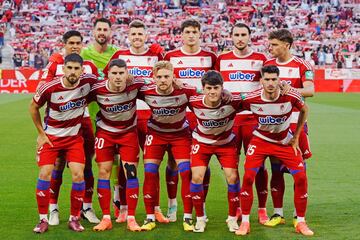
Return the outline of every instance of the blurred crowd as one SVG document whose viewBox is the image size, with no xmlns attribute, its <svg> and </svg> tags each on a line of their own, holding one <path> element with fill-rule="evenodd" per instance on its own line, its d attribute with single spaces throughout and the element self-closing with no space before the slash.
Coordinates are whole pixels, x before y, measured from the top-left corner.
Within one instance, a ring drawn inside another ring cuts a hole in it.
<svg viewBox="0 0 360 240">
<path fill-rule="evenodd" d="M 0 0 L 0 49 L 4 42 L 4 35 L 7 30 L 10 34 L 10 44 L 16 52 L 13 59 L 15 67 L 28 66 L 40 69 L 46 66 L 49 56 L 62 48 L 61 38 L 63 33 L 74 28 L 83 34 L 85 43 L 91 42 L 92 34 L 92 24 L 97 17 L 108 17 L 113 24 L 113 34 L 112 43 L 120 48 L 128 47 L 127 35 L 128 23 L 134 19 L 141 19 L 147 24 L 149 36 L 149 42 L 156 42 L 162 45 L 167 51 L 179 46 L 181 42 L 180 31 L 179 27 L 182 20 L 190 17 L 198 19 L 202 24 L 202 47 L 218 53 L 231 49 L 232 43 L 229 32 L 232 24 L 238 21 L 247 23 L 252 28 L 252 47 L 256 50 L 267 53 L 267 34 L 272 30 L 278 28 L 289 28 L 294 35 L 296 40 L 293 48 L 294 54 L 304 58 L 313 64 L 323 67 L 351 68 L 360 66 L 360 0 L 332 0 L 328 1 L 320 0 L 279 0 L 275 1 L 257 0 L 252 1 L 216 0 L 211 1 L 201 0 L 134 0 L 111 0 L 107 1 L 83 0 L 42 1 L 34 0 Z"/>
</svg>

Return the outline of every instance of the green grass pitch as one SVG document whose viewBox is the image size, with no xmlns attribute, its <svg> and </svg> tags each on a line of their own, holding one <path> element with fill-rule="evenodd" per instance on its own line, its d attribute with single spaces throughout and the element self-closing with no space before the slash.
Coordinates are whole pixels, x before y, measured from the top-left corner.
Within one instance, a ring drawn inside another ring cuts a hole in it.
<svg viewBox="0 0 360 240">
<path fill-rule="evenodd" d="M 209 194 L 207 200 L 207 212 L 210 220 L 205 233 L 201 234 L 183 232 L 181 220 L 181 208 L 178 212 L 178 222 L 167 225 L 158 224 L 156 229 L 151 232 L 133 233 L 126 231 L 126 224 L 114 224 L 113 230 L 99 233 L 91 231 L 92 225 L 84 221 L 85 233 L 74 233 L 67 229 L 67 221 L 69 213 L 69 190 L 71 186 L 69 171 L 65 171 L 63 184 L 60 195 L 60 226 L 51 227 L 47 233 L 42 235 L 35 235 L 32 230 L 38 220 L 35 196 L 35 183 L 37 178 L 38 170 L 35 159 L 36 131 L 28 113 L 28 106 L 31 95 L 14 95 L 0 94 L 0 100 L 0 204 L 0 214 L 1 218 L 0 231 L 1 239 L 145 239 L 237 239 L 241 238 L 228 232 L 225 222 L 227 213 L 226 187 L 224 178 L 218 164 L 214 158 L 211 164 L 212 173 Z M 310 108 L 309 127 L 313 158 L 308 161 L 309 193 L 309 200 L 307 214 L 308 225 L 316 232 L 312 239 L 360 239 L 360 158 L 360 94 L 320 93 L 308 101 Z M 251 234 L 245 239 L 306 239 L 294 232 L 291 222 L 293 203 L 292 179 L 286 175 L 287 185 L 284 204 L 286 224 L 275 228 L 267 228 L 258 224 L 256 220 L 256 199 L 253 208 L 251 222 Z M 162 186 L 161 203 L 163 211 L 166 211 L 167 200 L 164 181 L 164 162 L 161 170 Z M 140 197 L 137 213 L 137 219 L 140 225 L 145 216 L 143 201 Z M 143 176 L 143 164 L 139 165 L 140 184 L 142 188 Z M 100 212 L 98 202 L 94 193 L 94 206 L 100 218 Z M 270 196 L 267 205 L 269 214 L 272 213 L 272 204 Z M 242 163 L 239 174 L 243 174 Z M 97 171 L 94 163 L 95 177 Z M 179 193 L 178 200 L 180 205 Z"/>
</svg>

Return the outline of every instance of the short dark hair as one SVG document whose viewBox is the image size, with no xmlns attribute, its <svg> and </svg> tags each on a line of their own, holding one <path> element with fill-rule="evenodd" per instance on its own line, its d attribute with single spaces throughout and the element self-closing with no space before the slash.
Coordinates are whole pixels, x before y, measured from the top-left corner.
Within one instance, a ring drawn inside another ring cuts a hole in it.
<svg viewBox="0 0 360 240">
<path fill-rule="evenodd" d="M 94 23 L 94 28 L 98 22 L 100 22 L 107 23 L 109 25 L 110 29 L 112 25 L 110 20 L 106 18 L 100 18 L 96 19 Z"/>
<path fill-rule="evenodd" d="M 286 29 L 280 29 L 270 32 L 270 33 L 268 37 L 269 40 L 274 39 L 276 39 L 285 42 L 289 43 L 291 48 L 294 41 L 293 37 L 290 31 Z"/>
<path fill-rule="evenodd" d="M 231 30 L 231 35 L 233 34 L 233 30 L 236 28 L 246 28 L 248 31 L 249 35 L 251 35 L 251 31 L 249 27 L 249 26 L 244 23 L 237 23 L 235 24 L 234 24 Z"/>
<path fill-rule="evenodd" d="M 64 35 L 63 33 L 63 42 L 66 43 L 67 43 L 68 39 L 74 36 L 80 37 L 82 42 L 83 40 L 83 38 L 80 32 L 75 30 L 69 30 L 71 31 L 67 31 Z"/>
<path fill-rule="evenodd" d="M 206 84 L 214 86 L 215 85 L 223 85 L 223 78 L 219 71 L 214 70 L 210 70 L 204 74 L 201 79 L 202 86 L 204 87 L 205 85 Z"/>
<path fill-rule="evenodd" d="M 188 19 L 184 21 L 181 24 L 181 32 L 183 32 L 185 28 L 189 27 L 193 27 L 198 29 L 199 31 L 201 30 L 201 26 L 200 22 L 194 19 Z"/>
<path fill-rule="evenodd" d="M 261 74 L 263 77 L 265 73 L 276 73 L 278 77 L 280 73 L 280 72 L 279 68 L 277 66 L 273 65 L 266 65 L 268 66 L 263 66 L 261 69 Z"/>
<path fill-rule="evenodd" d="M 81 67 L 83 64 L 83 59 L 79 54 L 75 53 L 70 53 L 72 54 L 67 55 L 64 60 L 64 64 L 68 63 L 69 62 L 76 62 L 80 63 Z"/>
<path fill-rule="evenodd" d="M 110 61 L 108 69 L 110 70 L 112 67 L 116 66 L 120 68 L 127 68 L 126 62 L 122 59 L 114 59 Z"/>
<path fill-rule="evenodd" d="M 146 27 L 143 21 L 136 19 L 137 20 L 133 20 L 129 25 L 129 28 L 142 28 L 146 29 Z"/>
</svg>

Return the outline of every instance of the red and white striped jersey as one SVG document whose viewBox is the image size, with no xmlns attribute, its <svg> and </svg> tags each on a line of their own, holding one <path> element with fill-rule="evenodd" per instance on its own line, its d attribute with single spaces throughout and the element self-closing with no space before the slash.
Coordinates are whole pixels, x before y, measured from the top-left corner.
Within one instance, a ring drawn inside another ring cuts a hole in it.
<svg viewBox="0 0 360 240">
<path fill-rule="evenodd" d="M 291 89 L 288 94 L 284 95 L 280 95 L 276 100 L 271 101 L 264 98 L 263 94 L 263 90 L 260 90 L 250 93 L 243 98 L 242 108 L 252 111 L 254 115 L 258 122 L 258 127 L 253 133 L 254 135 L 259 137 L 267 141 L 275 143 L 283 144 L 287 144 L 292 137 L 289 131 L 291 120 L 291 115 L 294 109 L 294 108 L 301 109 L 304 105 L 304 101 L 300 93 L 294 89 Z"/>
<path fill-rule="evenodd" d="M 140 79 L 135 79 L 133 83 L 125 88 L 123 92 L 113 92 L 109 89 L 108 84 L 108 80 L 104 80 L 92 86 L 89 98 L 91 102 L 92 101 L 96 101 L 98 104 L 100 109 L 97 115 L 96 126 L 106 131 L 113 133 L 123 133 L 128 131 L 132 129 L 136 126 L 136 101 L 140 88 L 144 85 L 144 81 Z"/>
<path fill-rule="evenodd" d="M 186 53 L 182 48 L 178 48 L 180 49 L 173 50 L 166 53 L 163 60 L 169 61 L 173 64 L 175 77 L 181 79 L 183 82 L 193 86 L 195 86 L 201 89 L 202 87 L 200 79 L 208 70 L 214 69 L 215 64 L 217 56 L 213 52 L 207 51 L 201 49 L 197 52 L 192 54 Z"/>
<path fill-rule="evenodd" d="M 180 89 L 174 89 L 173 92 L 168 95 L 162 95 L 158 93 L 155 84 L 152 84 L 143 86 L 140 90 L 141 97 L 149 106 L 151 110 L 151 115 L 150 119 L 148 123 L 148 127 L 159 132 L 169 133 L 178 132 L 187 128 L 188 124 L 185 118 L 186 108 L 188 104 L 190 96 L 198 95 L 197 94 L 196 88 L 191 86 L 186 86 Z"/>
<path fill-rule="evenodd" d="M 280 71 L 280 75 L 279 76 L 281 80 L 284 80 L 294 88 L 303 88 L 303 82 L 308 81 L 313 81 L 314 76 L 314 72 L 311 64 L 303 59 L 293 56 L 290 60 L 284 63 L 279 63 L 277 59 L 271 59 L 264 64 L 267 65 L 274 65 L 278 67 Z M 292 117 L 292 123 L 296 123 L 298 119 L 299 113 L 298 109 L 294 109 Z"/>
<path fill-rule="evenodd" d="M 56 137 L 69 137 L 78 135 L 85 108 L 87 105 L 87 98 L 90 92 L 91 86 L 97 82 L 97 77 L 94 75 L 84 74 L 80 76 L 78 85 L 73 88 L 68 88 L 64 86 L 62 77 L 55 78 L 54 80 L 45 83 L 37 89 L 37 91 L 33 98 L 34 102 L 40 106 L 42 106 L 47 103 L 44 120 L 44 129 L 47 134 Z"/>
<path fill-rule="evenodd" d="M 308 81 L 313 81 L 314 76 L 313 69 L 310 63 L 306 61 L 305 60 L 295 56 L 294 56 L 288 61 L 283 63 L 279 63 L 277 59 L 274 58 L 267 61 L 264 65 L 274 65 L 278 67 L 280 71 L 280 75 L 279 76 L 281 80 L 284 80 L 288 82 L 292 87 L 297 88 L 303 88 L 303 82 Z"/>
<path fill-rule="evenodd" d="M 60 53 L 55 53 L 49 58 L 49 62 L 45 68 L 41 80 L 46 81 L 50 81 L 54 79 L 56 77 L 60 77 L 64 75 L 63 69 L 64 63 L 64 55 Z M 83 65 L 85 75 L 86 74 L 92 74 L 96 76 L 97 77 L 99 77 L 98 69 L 97 68 L 93 62 L 88 60 L 84 60 Z M 90 117 L 89 112 L 87 107 L 85 110 L 84 117 Z"/>
<path fill-rule="evenodd" d="M 43 74 L 41 78 L 41 80 L 47 81 L 51 81 L 55 77 L 59 77 L 64 75 L 63 69 L 62 69 L 64 65 L 64 55 L 60 53 L 56 53 L 49 57 L 49 62 L 45 68 Z M 97 77 L 99 76 L 97 68 L 93 62 L 88 60 L 84 60 L 83 66 L 84 68 L 84 73 L 96 75 Z"/>
<path fill-rule="evenodd" d="M 248 55 L 244 56 L 239 56 L 233 51 L 221 54 L 217 59 L 215 69 L 220 72 L 224 80 L 224 88 L 228 90 L 233 93 L 240 93 L 251 92 L 262 88 L 259 81 L 261 77 L 261 73 L 260 71 L 262 67 L 267 60 L 266 56 L 264 54 L 252 51 Z"/>
<path fill-rule="evenodd" d="M 241 99 L 238 95 L 234 96 L 231 103 L 225 103 L 221 102 L 218 106 L 212 108 L 208 106 L 204 103 L 204 95 L 197 96 L 190 97 L 189 107 L 194 113 L 197 119 L 197 125 L 195 129 L 192 134 L 193 138 L 202 143 L 214 145 L 223 145 L 228 143 L 233 140 L 235 136 L 232 132 L 232 128 L 234 123 L 234 119 L 237 112 L 240 108 L 241 103 Z"/>
<path fill-rule="evenodd" d="M 152 52 L 148 48 L 144 53 L 137 54 L 131 51 L 131 49 L 121 49 L 116 51 L 107 64 L 103 71 L 106 76 L 108 73 L 108 69 L 110 61 L 114 59 L 121 59 L 126 62 L 129 73 L 136 77 L 140 77 L 144 79 L 151 79 L 153 76 L 153 67 L 155 63 L 163 59 L 163 57 L 161 54 L 157 54 Z"/>
</svg>

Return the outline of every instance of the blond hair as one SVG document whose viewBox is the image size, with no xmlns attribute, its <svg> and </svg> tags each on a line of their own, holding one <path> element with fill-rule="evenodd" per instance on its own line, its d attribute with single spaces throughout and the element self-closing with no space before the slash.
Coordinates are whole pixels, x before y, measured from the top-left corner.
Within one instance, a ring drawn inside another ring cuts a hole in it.
<svg viewBox="0 0 360 240">
<path fill-rule="evenodd" d="M 173 72 L 174 68 L 172 64 L 168 61 L 160 61 L 156 63 L 153 68 L 153 74 L 156 75 L 159 70 L 162 69 L 166 69 L 171 71 L 172 72 Z"/>
</svg>

